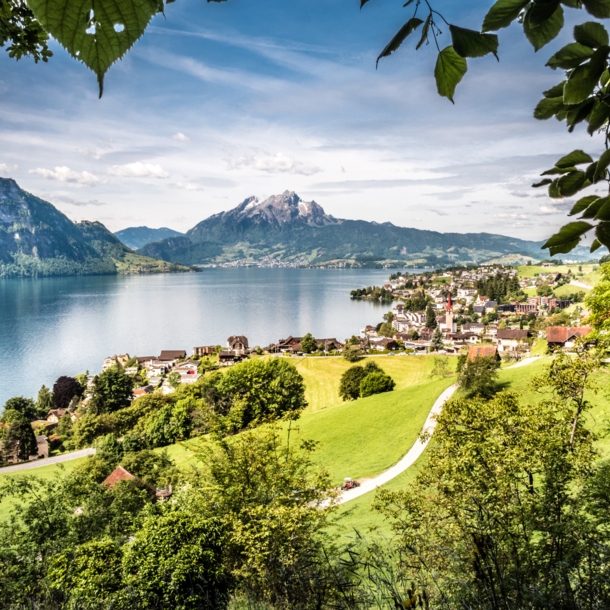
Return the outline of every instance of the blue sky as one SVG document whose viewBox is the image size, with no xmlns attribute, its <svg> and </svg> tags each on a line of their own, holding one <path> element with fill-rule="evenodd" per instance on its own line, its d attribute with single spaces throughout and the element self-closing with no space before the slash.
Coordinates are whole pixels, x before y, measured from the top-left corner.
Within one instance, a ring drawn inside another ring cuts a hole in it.
<svg viewBox="0 0 610 610">
<path fill-rule="evenodd" d="M 411 13 L 398 0 L 372 0 L 360 12 L 358 0 L 229 0 L 223 3 L 179 0 L 154 19 L 141 41 L 107 74 L 104 97 L 98 101 L 95 76 L 53 42 L 54 56 L 47 65 L 0 56 L 0 175 L 14 177 L 23 188 L 50 201 L 74 220 L 97 219 L 113 230 L 136 225 L 167 226 L 184 231 L 211 214 L 231 208 L 252 194 L 261 199 L 288 189 L 317 202 L 337 218 L 358 218 L 438 231 L 486 231 L 533 239 L 544 239 L 565 221 L 566 204 L 552 201 L 529 185 L 562 154 L 578 147 L 597 153 L 602 143 L 579 129 L 572 135 L 557 121 L 536 122 L 531 115 L 542 91 L 562 79 L 543 64 L 562 43 L 558 40 L 536 54 L 516 24 L 500 33 L 500 64 L 492 57 L 469 61 L 469 71 L 457 92 L 455 105 L 437 96 L 432 74 L 436 54 L 430 46 L 415 53 L 413 40 L 375 69 L 375 57 Z M 491 1 L 453 2 L 441 0 L 435 4 L 450 22 L 477 29 Z M 586 20 L 583 12 L 571 11 L 581 21 Z"/>
</svg>

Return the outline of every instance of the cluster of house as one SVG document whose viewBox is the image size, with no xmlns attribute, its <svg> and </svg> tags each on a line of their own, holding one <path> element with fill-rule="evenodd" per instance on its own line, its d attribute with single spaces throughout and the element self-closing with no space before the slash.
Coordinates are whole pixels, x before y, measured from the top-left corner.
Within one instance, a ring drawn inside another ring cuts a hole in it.
<svg viewBox="0 0 610 610">
<path fill-rule="evenodd" d="M 266 349 L 267 352 L 277 354 L 289 354 L 293 355 L 302 354 L 303 352 L 301 342 L 302 344 L 303 337 L 296 337 L 290 336 L 285 339 L 280 339 L 277 343 L 269 345 Z M 334 351 L 342 351 L 344 347 L 344 343 L 342 343 L 335 338 L 325 338 L 321 339 L 315 338 L 317 347 L 326 353 Z"/>
</svg>

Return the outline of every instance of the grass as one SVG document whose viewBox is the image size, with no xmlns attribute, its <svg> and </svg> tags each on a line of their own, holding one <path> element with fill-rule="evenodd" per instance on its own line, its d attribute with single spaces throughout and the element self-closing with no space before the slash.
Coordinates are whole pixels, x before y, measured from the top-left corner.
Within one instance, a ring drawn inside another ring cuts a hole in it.
<svg viewBox="0 0 610 610">
<path fill-rule="evenodd" d="M 342 404 L 342 400 L 339 395 L 339 386 L 341 375 L 354 364 L 341 357 L 313 358 L 290 359 L 303 377 L 306 385 L 306 397 L 309 406 L 307 410 L 313 412 Z M 356 364 L 364 365 L 368 360 L 373 360 L 388 374 L 396 381 L 396 390 L 400 390 L 420 384 L 428 380 L 429 374 L 434 365 L 434 356 L 401 357 L 375 356 L 366 358 Z M 453 361 L 449 365 L 454 368 Z"/>
<path fill-rule="evenodd" d="M 582 278 L 576 278 L 587 282 L 594 283 L 597 273 L 593 271 L 593 268 L 599 266 L 592 264 L 585 265 L 574 264 L 570 265 L 565 265 L 546 267 L 531 265 L 533 266 L 518 266 L 518 275 L 522 278 L 533 277 L 538 274 L 559 273 L 566 274 L 570 268 L 573 274 L 575 275 L 579 273 L 578 268 L 582 266 L 582 272 L 586 275 Z M 590 274 L 592 278 L 588 278 Z"/>
<path fill-rule="evenodd" d="M 441 379 L 426 382 L 414 387 L 376 395 L 317 412 L 305 413 L 297 423 L 298 429 L 291 432 L 291 439 L 313 439 L 319 443 L 313 456 L 314 461 L 328 470 L 334 485 L 338 485 L 347 476 L 360 479 L 374 476 L 382 472 L 397 462 L 415 442 L 434 402 L 445 388 L 454 383 L 454 379 Z"/>
</svg>

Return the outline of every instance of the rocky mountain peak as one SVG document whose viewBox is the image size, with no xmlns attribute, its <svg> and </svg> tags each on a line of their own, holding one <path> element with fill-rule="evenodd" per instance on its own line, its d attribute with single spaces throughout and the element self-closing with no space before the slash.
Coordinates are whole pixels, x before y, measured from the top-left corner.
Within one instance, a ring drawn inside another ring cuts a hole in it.
<svg viewBox="0 0 610 610">
<path fill-rule="evenodd" d="M 225 213 L 227 215 L 236 216 L 239 220 L 248 219 L 258 222 L 266 222 L 276 226 L 282 226 L 293 223 L 320 226 L 337 222 L 332 216 L 326 214 L 323 208 L 314 201 L 307 202 L 302 200 L 295 192 L 287 190 L 281 194 L 272 196 L 260 203 L 256 197 L 250 197 L 232 211 Z"/>
</svg>

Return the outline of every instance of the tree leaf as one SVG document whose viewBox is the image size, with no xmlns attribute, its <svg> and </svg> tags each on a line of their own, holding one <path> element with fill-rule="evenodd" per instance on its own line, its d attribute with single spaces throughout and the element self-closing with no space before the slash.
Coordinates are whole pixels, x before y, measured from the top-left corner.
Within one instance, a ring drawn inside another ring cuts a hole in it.
<svg viewBox="0 0 610 610">
<path fill-rule="evenodd" d="M 552 181 L 549 185 L 548 192 L 550 198 L 557 199 L 562 198 L 563 196 L 560 191 L 558 185 L 558 181 L 557 179 Z"/>
<path fill-rule="evenodd" d="M 605 197 L 603 201 L 603 205 L 600 206 L 597 212 L 594 217 L 595 220 L 610 221 L 610 197 Z"/>
<path fill-rule="evenodd" d="M 497 0 L 492 6 L 485 17 L 482 28 L 482 32 L 495 31 L 507 27 L 516 19 L 524 8 L 528 4 L 529 0 Z"/>
<path fill-rule="evenodd" d="M 595 218 L 597 214 L 604 205 L 608 200 L 608 197 L 603 198 L 599 198 L 588 206 L 586 210 L 583 211 L 581 218 L 588 219 Z"/>
<path fill-rule="evenodd" d="M 555 167 L 560 168 L 566 168 L 578 165 L 585 163 L 589 163 L 593 162 L 592 157 L 580 149 L 577 149 L 561 158 L 555 163 Z"/>
<path fill-rule="evenodd" d="M 570 216 L 580 213 L 586 210 L 591 204 L 599 199 L 599 197 L 595 195 L 589 195 L 591 196 L 586 196 L 578 200 L 574 205 L 569 213 Z"/>
<path fill-rule="evenodd" d="M 542 93 L 547 98 L 555 98 L 559 97 L 563 98 L 563 92 L 566 81 L 562 81 L 562 82 L 554 86 L 550 89 Z"/>
<path fill-rule="evenodd" d="M 491 53 L 498 59 L 497 53 L 499 44 L 497 35 L 491 34 L 480 33 L 474 30 L 462 28 L 454 25 L 449 25 L 453 46 L 457 54 L 465 58 L 470 58 L 481 57 Z"/>
<path fill-rule="evenodd" d="M 570 75 L 564 89 L 564 103 L 569 104 L 576 104 L 583 101 L 592 94 L 599 81 L 601 75 L 605 69 L 610 47 L 604 46 L 597 49 L 590 58 L 589 62 L 574 69 Z"/>
<path fill-rule="evenodd" d="M 576 221 L 563 226 L 558 233 L 552 236 L 542 247 L 542 249 L 549 249 L 552 255 L 559 253 L 566 253 L 572 250 L 580 242 L 580 238 L 594 226 L 584 221 Z"/>
<path fill-rule="evenodd" d="M 416 46 L 416 50 L 420 50 L 419 49 L 427 40 L 430 25 L 432 16 L 431 12 L 426 19 L 424 23 L 424 25 L 422 29 L 422 34 L 420 40 Z"/>
<path fill-rule="evenodd" d="M 557 9 L 560 3 L 559 0 L 534 0 L 529 12 L 530 23 L 536 26 L 541 24 L 549 19 Z"/>
<path fill-rule="evenodd" d="M 559 6 L 549 19 L 537 25 L 531 23 L 529 16 L 531 9 L 526 13 L 523 24 L 525 34 L 527 38 L 537 51 L 543 47 L 556 37 L 564 26 L 564 14 L 562 6 Z"/>
<path fill-rule="evenodd" d="M 597 161 L 597 165 L 593 179 L 593 183 L 597 183 L 599 180 L 603 179 L 605 175 L 605 171 L 610 164 L 610 150 L 606 150 L 600 157 L 601 158 Z"/>
<path fill-rule="evenodd" d="M 546 175 L 550 175 L 565 174 L 573 171 L 577 171 L 575 167 L 568 167 L 564 168 L 554 167 L 550 169 L 545 171 L 540 175 L 542 176 Z"/>
<path fill-rule="evenodd" d="M 386 57 L 398 49 L 407 37 L 423 23 L 421 19 L 414 17 L 406 22 L 383 50 L 377 59 L 376 64 L 377 66 L 381 57 Z"/>
<path fill-rule="evenodd" d="M 158 0 L 94 0 L 84 0 L 28 0 L 28 4 L 39 22 L 73 57 L 81 61 L 97 75 L 101 97 L 103 90 L 103 80 L 105 74 L 112 64 L 123 56 L 143 34 L 151 19 L 162 7 Z"/>
<path fill-rule="evenodd" d="M 539 120 L 547 120 L 556 114 L 556 113 L 564 108 L 563 97 L 554 97 L 552 98 L 543 98 L 537 105 L 534 111 L 534 117 Z"/>
<path fill-rule="evenodd" d="M 590 115 L 588 121 L 588 125 L 587 132 L 591 135 L 603 126 L 610 117 L 610 107 L 604 101 L 597 101 L 595 106 Z"/>
<path fill-rule="evenodd" d="M 606 222 L 602 222 L 597 225 L 596 231 L 596 236 L 598 241 L 603 245 L 610 249 L 610 223 Z"/>
<path fill-rule="evenodd" d="M 590 252 L 592 253 L 594 252 L 602 246 L 601 242 L 597 239 L 595 239 L 592 244 L 590 248 Z"/>
<path fill-rule="evenodd" d="M 586 10 L 592 15 L 598 18 L 610 18 L 610 0 L 582 0 Z"/>
<path fill-rule="evenodd" d="M 596 100 L 592 97 L 587 99 L 579 105 L 570 107 L 567 113 L 566 122 L 568 124 L 570 133 L 574 130 L 575 125 L 585 120 L 590 114 Z"/>
<path fill-rule="evenodd" d="M 552 56 L 549 60 L 546 65 L 554 69 L 560 68 L 565 69 L 570 69 L 575 68 L 590 58 L 594 51 L 589 47 L 576 42 L 565 46 Z"/>
<path fill-rule="evenodd" d="M 609 37 L 607 32 L 603 25 L 597 22 L 587 22 L 580 25 L 575 26 L 574 31 L 574 37 L 576 42 L 594 49 L 609 44 Z"/>
<path fill-rule="evenodd" d="M 575 194 L 582 189 L 586 181 L 586 177 L 585 172 L 579 171 L 575 171 L 561 177 L 558 181 L 558 187 L 563 197 L 569 197 Z"/>
<path fill-rule="evenodd" d="M 448 46 L 441 51 L 438 55 L 434 72 L 439 95 L 446 97 L 454 103 L 453 98 L 456 86 L 460 82 L 467 71 L 467 63 L 465 59 L 456 53 L 452 46 Z"/>
<path fill-rule="evenodd" d="M 532 184 L 532 188 L 536 188 L 550 184 L 553 182 L 552 180 L 547 178 L 548 179 L 543 179 L 543 180 L 537 183 Z"/>
</svg>

